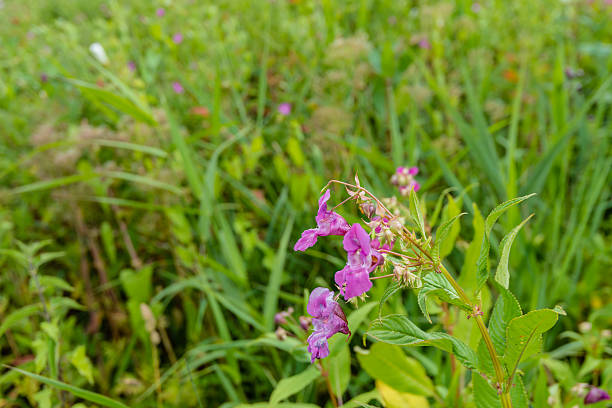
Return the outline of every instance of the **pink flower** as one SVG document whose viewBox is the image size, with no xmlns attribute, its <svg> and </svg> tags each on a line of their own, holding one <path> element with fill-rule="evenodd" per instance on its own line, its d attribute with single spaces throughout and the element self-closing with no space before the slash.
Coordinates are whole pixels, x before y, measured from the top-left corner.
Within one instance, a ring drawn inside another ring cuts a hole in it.
<svg viewBox="0 0 612 408">
<path fill-rule="evenodd" d="M 157 18 L 158 17 L 163 17 L 165 14 L 165 9 L 163 8 L 158 8 L 156 11 Z"/>
<path fill-rule="evenodd" d="M 183 35 L 180 33 L 175 33 L 173 37 L 173 42 L 178 45 L 179 44 L 183 41 Z"/>
<path fill-rule="evenodd" d="M 172 87 L 175 93 L 178 94 L 182 94 L 184 91 L 184 89 L 182 85 L 177 81 L 176 81 L 172 83 Z"/>
<path fill-rule="evenodd" d="M 333 211 L 327 211 L 327 204 L 326 204 L 330 197 L 330 191 L 326 190 L 324 194 L 319 200 L 319 209 L 316 218 L 317 228 L 313 229 L 309 229 L 303 232 L 301 237 L 296 243 L 294 247 L 294 251 L 304 251 L 315 244 L 319 236 L 339 235 L 342 236 L 348 231 L 350 227 L 344 218 L 340 215 Z"/>
<path fill-rule="evenodd" d="M 592 387 L 591 389 L 585 397 L 584 400 L 585 405 L 589 404 L 593 404 L 602 401 L 606 400 L 610 400 L 610 395 L 604 390 L 596 387 Z"/>
<path fill-rule="evenodd" d="M 369 274 L 382 264 L 383 260 L 382 256 L 378 251 L 380 244 L 378 240 L 371 240 L 366 232 L 361 225 L 356 223 L 350 229 L 344 237 L 343 244 L 344 248 L 347 252 L 347 262 L 346 266 L 335 274 L 335 281 L 346 300 L 359 296 L 369 291 L 372 286 Z"/>
<path fill-rule="evenodd" d="M 278 107 L 278 111 L 281 115 L 286 116 L 290 114 L 292 109 L 292 107 L 290 103 L 281 103 Z"/>
<path fill-rule="evenodd" d="M 418 167 L 414 166 L 408 168 L 401 166 L 396 169 L 396 173 L 391 177 L 391 183 L 397 186 L 402 196 L 408 196 L 411 190 L 418 191 L 420 188 L 420 184 L 414 180 L 414 176 L 418 174 L 419 170 Z"/>
<path fill-rule="evenodd" d="M 427 49 L 427 50 L 431 49 L 431 45 L 429 41 L 427 39 L 423 38 L 424 39 L 419 40 L 418 45 L 421 49 Z"/>
<path fill-rule="evenodd" d="M 338 332 L 350 335 L 350 332 L 344 312 L 337 302 L 333 298 L 334 292 L 322 287 L 317 287 L 311 293 L 307 307 L 307 312 L 313 317 L 312 322 L 314 329 L 313 333 L 308 338 L 308 352 L 311 353 L 311 362 L 318 358 L 326 358 L 329 354 L 328 339 Z"/>
<path fill-rule="evenodd" d="M 135 62 L 131 61 L 127 64 L 129 70 L 133 72 L 136 70 L 136 66 Z"/>
</svg>

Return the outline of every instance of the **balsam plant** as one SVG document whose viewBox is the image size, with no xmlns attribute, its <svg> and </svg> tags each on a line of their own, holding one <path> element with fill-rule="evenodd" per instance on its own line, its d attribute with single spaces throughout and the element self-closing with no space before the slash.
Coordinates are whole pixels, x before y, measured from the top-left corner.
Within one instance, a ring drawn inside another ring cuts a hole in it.
<svg viewBox="0 0 612 408">
<path fill-rule="evenodd" d="M 529 401 L 520 368 L 520 363 L 539 353 L 542 346 L 542 335 L 554 326 L 560 314 L 565 314 L 561 308 L 535 310 L 525 314 L 509 287 L 510 275 L 508 265 L 510 248 L 520 229 L 531 216 L 510 231 L 500 243 L 501 254 L 495 275 L 491 278 L 489 270 L 490 234 L 495 223 L 506 210 L 528 199 L 531 195 L 514 198 L 495 207 L 485 219 L 482 239 L 476 260 L 476 284 L 470 291 L 458 284 L 458 278 L 445 267 L 443 256 L 451 251 L 441 249 L 448 244 L 449 233 L 463 213 L 454 216 L 441 223 L 432 235 L 429 231 L 417 192 L 419 185 L 414 179 L 418 169 L 399 167 L 391 181 L 408 201 L 406 207 L 395 197 L 381 200 L 361 185 L 357 175 L 353 184 L 332 179 L 324 188 L 316 218 L 317 227 L 303 232 L 294 249 L 302 252 L 316 244 L 318 237 L 341 236 L 347 259 L 345 267 L 335 273 L 334 282 L 338 293 L 323 287 L 316 287 L 310 294 L 307 311 L 312 317 L 312 331 L 307 341 L 312 363 L 330 356 L 329 339 L 336 333 L 349 335 L 358 329 L 350 326 L 339 302 L 343 300 L 357 305 L 374 285 L 384 280 L 391 280 L 380 302 L 380 306 L 394 294 L 403 289 L 411 289 L 416 292 L 420 309 L 427 320 L 432 323 L 427 305 L 436 300 L 459 309 L 477 328 L 481 340 L 475 349 L 447 331 L 427 332 L 420 329 L 407 314 L 380 315 L 367 329 L 367 336 L 380 342 L 398 346 L 432 346 L 447 352 L 470 371 L 474 402 L 477 407 L 528 407 Z M 335 209 L 350 202 L 357 206 L 363 217 L 363 223 L 349 224 Z M 424 381 L 410 388 L 411 393 L 443 400 L 431 382 Z M 498 295 L 487 322 L 483 302 L 483 292 L 488 283 Z M 349 196 L 340 203 L 329 209 L 330 186 L 343 185 Z M 368 366 L 387 363 L 368 358 L 359 359 Z M 393 383 L 393 371 L 396 367 L 391 363 L 387 377 Z M 328 381 L 331 403 L 337 403 Z"/>
</svg>

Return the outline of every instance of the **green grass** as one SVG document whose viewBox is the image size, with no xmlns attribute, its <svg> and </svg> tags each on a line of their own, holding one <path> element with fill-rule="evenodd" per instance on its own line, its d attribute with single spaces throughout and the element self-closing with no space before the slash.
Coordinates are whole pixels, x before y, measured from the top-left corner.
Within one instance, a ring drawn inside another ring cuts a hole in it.
<svg viewBox="0 0 612 408">
<path fill-rule="evenodd" d="M 214 2 L 24 1 L 4 0 L 0 26 L 0 249 L 19 250 L 17 240 L 27 244 L 50 239 L 49 250 L 66 253 L 37 267 L 38 277 L 57 277 L 68 286 L 48 279 L 41 292 L 49 308 L 49 320 L 40 315 L 40 294 L 17 252 L 3 251 L 0 257 L 0 362 L 44 377 L 22 377 L 7 369 L 0 376 L 0 406 L 59 406 L 102 394 L 131 407 L 229 406 L 267 400 L 281 380 L 302 373 L 309 365 L 301 342 L 275 340 L 274 313 L 291 306 L 302 316 L 309 291 L 319 285 L 329 286 L 333 273 L 342 267 L 344 255 L 336 241 L 322 242 L 307 255 L 291 251 L 301 231 L 313 226 L 319 190 L 331 178 L 352 180 L 357 171 L 362 183 L 382 197 L 395 194 L 389 178 L 397 165 L 419 165 L 426 224 L 441 220 L 439 195 L 449 187 L 464 215 L 457 246 L 444 261 L 453 273 L 460 271 L 473 235 L 474 202 L 485 215 L 500 201 L 537 192 L 536 196 L 504 215 L 490 233 L 492 259 L 501 259 L 502 237 L 530 214 L 535 214 L 516 236 L 507 264 L 511 288 L 526 311 L 560 304 L 567 313 L 546 337 L 545 346 L 560 364 L 549 363 L 559 383 L 566 364 L 574 382 L 612 383 L 609 354 L 600 355 L 601 367 L 580 372 L 585 355 L 566 352 L 578 342 L 566 333 L 587 320 L 594 323 L 593 333 L 610 326 L 610 270 L 612 266 L 611 199 L 612 8 L 601 2 L 482 1 L 478 13 L 467 0 L 428 2 L 379 0 L 319 1 L 222 0 Z M 443 373 L 450 363 L 438 350 L 411 350 L 439 386 L 450 388 L 453 380 Z M 352 352 L 352 378 L 343 396 L 345 402 L 374 388 Z M 418 313 L 417 297 L 407 292 L 386 300 L 384 311 L 393 312 L 404 306 L 426 330 L 431 327 Z M 326 404 L 325 383 L 317 379 L 290 396 L 290 402 Z M 78 345 L 85 345 L 94 381 L 90 384 L 71 358 Z M 102 43 L 110 64 L 102 66 L 87 49 L 92 42 Z M 148 304 L 155 318 L 155 338 L 144 322 L 139 304 Z M 276 112 L 280 102 L 292 103 L 292 113 L 285 117 Z M 386 297 L 384 284 L 371 292 L 373 302 Z M 340 210 L 350 222 L 359 218 L 349 205 Z M 544 370 L 541 365 L 524 369 L 536 379 Z M 183 84 L 184 94 L 172 92 L 175 80 Z M 331 202 L 340 202 L 343 190 L 335 189 Z M 185 39 L 176 45 L 171 37 L 180 31 Z M 361 329 L 349 344 L 360 347 Z M 434 325 L 440 326 L 437 310 L 430 311 Z M 166 8 L 164 17 L 155 16 L 158 6 Z M 584 72 L 575 78 L 565 74 L 570 70 Z M 418 47 L 424 37 L 431 46 Z"/>
</svg>

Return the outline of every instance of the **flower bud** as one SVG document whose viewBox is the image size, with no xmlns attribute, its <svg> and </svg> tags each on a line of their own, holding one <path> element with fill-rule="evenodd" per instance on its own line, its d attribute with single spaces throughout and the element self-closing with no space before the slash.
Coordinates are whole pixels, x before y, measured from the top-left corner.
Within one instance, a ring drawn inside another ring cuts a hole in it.
<svg viewBox="0 0 612 408">
<path fill-rule="evenodd" d="M 583 322 L 578 325 L 579 331 L 583 333 L 587 333 L 591 331 L 592 327 L 592 325 L 590 322 L 584 321 L 586 322 Z"/>
<path fill-rule="evenodd" d="M 282 341 L 286 339 L 288 334 L 286 330 L 281 327 L 278 327 L 275 332 L 277 339 Z"/>
<path fill-rule="evenodd" d="M 312 319 L 312 318 L 305 316 L 300 316 L 299 318 L 299 322 L 302 329 L 306 331 L 308 331 L 310 327 Z"/>
</svg>

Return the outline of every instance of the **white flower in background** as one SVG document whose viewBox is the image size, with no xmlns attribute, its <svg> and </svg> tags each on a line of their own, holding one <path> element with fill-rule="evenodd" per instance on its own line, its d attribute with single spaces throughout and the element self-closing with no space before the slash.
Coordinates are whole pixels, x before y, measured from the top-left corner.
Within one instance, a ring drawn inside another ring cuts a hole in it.
<svg viewBox="0 0 612 408">
<path fill-rule="evenodd" d="M 104 65 L 108 65 L 109 61 L 108 57 L 103 47 L 100 43 L 96 42 L 90 45 L 89 49 L 90 51 L 99 62 Z"/>
</svg>

